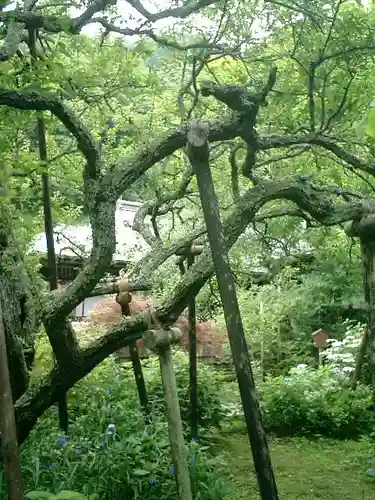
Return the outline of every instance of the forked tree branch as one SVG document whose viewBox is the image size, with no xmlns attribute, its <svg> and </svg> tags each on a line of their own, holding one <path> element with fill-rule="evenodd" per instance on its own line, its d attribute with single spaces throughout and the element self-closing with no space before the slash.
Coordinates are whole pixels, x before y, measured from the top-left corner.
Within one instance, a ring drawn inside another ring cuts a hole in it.
<svg viewBox="0 0 375 500">
<path fill-rule="evenodd" d="M 26 92 L 20 92 L 12 91 L 0 88 L 0 106 L 6 106 L 22 110 L 49 111 L 56 116 L 75 138 L 79 149 L 84 156 L 87 162 L 87 172 L 90 178 L 94 179 L 98 177 L 100 173 L 100 157 L 98 145 L 88 129 L 62 101 L 53 94 L 49 93 L 42 93 L 34 91 Z"/>
<path fill-rule="evenodd" d="M 118 349 L 141 337 L 143 332 L 149 327 L 150 312 L 145 312 L 134 317 L 121 319 L 118 324 L 110 328 L 106 334 L 81 352 L 78 358 L 71 363 L 69 370 L 58 368 L 51 371 L 38 388 L 30 388 L 16 403 L 16 415 L 20 442 L 24 441 L 39 417 L 56 401 L 59 394 L 68 390 L 79 380 L 87 374 L 99 363 Z M 360 218 L 373 209 L 372 205 L 361 200 L 349 202 L 333 202 L 330 198 L 330 193 L 296 178 L 279 182 L 268 182 L 250 189 L 240 200 L 223 223 L 226 242 L 228 248 L 232 247 L 247 226 L 255 217 L 259 209 L 268 202 L 277 199 L 288 199 L 313 218 L 322 224 L 333 225 L 346 221 Z M 171 295 L 153 313 L 161 324 L 171 325 L 184 310 L 192 296 L 197 295 L 202 287 L 213 273 L 213 267 L 209 248 L 205 248 L 202 254 L 175 287 Z"/>
</svg>

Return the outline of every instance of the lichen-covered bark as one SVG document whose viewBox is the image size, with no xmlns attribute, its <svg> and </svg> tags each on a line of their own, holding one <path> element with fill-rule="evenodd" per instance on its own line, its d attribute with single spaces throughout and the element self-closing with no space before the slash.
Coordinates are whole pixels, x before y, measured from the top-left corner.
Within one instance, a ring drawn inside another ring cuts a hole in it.
<svg viewBox="0 0 375 500">
<path fill-rule="evenodd" d="M 27 276 L 17 249 L 11 247 L 12 243 L 10 235 L 9 221 L 4 207 L 0 207 L 0 216 L 4 217 L 0 223 L 0 301 L 3 313 L 3 319 L 13 399 L 17 400 L 27 389 L 29 380 L 29 371 L 33 363 L 35 332 L 37 324 L 35 316 L 35 309 L 33 305 Z"/>
<path fill-rule="evenodd" d="M 27 435 L 39 416 L 55 401 L 58 395 L 67 390 L 77 381 L 115 350 L 140 337 L 147 325 L 146 315 L 122 322 L 117 326 L 111 328 L 105 336 L 83 352 L 79 349 L 73 331 L 66 322 L 66 318 L 75 306 L 91 293 L 111 261 L 115 248 L 115 209 L 117 200 L 124 190 L 156 163 L 186 145 L 188 126 L 184 124 L 172 130 L 163 137 L 140 148 L 136 154 L 114 165 L 105 165 L 97 143 L 88 129 L 61 100 L 52 94 L 33 91 L 22 92 L 0 89 L 0 105 L 22 110 L 49 110 L 75 138 L 79 149 L 86 160 L 83 175 L 85 202 L 92 228 L 93 244 L 92 252 L 83 269 L 72 283 L 67 287 L 49 294 L 42 305 L 40 313 L 58 361 L 59 366 L 38 390 L 27 391 L 17 402 L 17 417 L 23 438 Z M 240 200 L 224 224 L 225 241 L 228 248 L 233 245 L 262 206 L 271 200 L 282 199 L 290 200 L 311 217 L 323 224 L 330 225 L 349 220 L 359 219 L 365 214 L 375 212 L 374 207 L 364 205 L 363 201 L 341 202 L 332 193 L 315 187 L 303 179 L 297 177 L 286 181 L 262 183 L 251 189 Z M 156 312 L 164 324 L 172 324 L 185 308 L 188 302 L 200 289 L 213 272 L 210 250 L 206 248 L 186 275 L 175 288 L 173 293 Z M 220 117 L 210 124 L 208 141 L 214 142 L 243 137 L 245 141 L 254 137 L 254 121 L 249 125 L 248 112 L 253 112 L 274 83 L 274 73 L 270 72 L 269 80 L 259 94 L 255 108 L 245 104 L 252 104 L 250 95 L 224 118 Z M 295 144 L 315 144 L 330 151 L 356 168 L 365 169 L 362 161 L 349 154 L 325 137 L 315 135 L 255 137 L 257 150 L 285 147 Z M 148 286 L 153 271 L 171 256 L 203 232 L 199 231 L 167 248 L 157 247 L 141 262 L 132 275 L 132 283 L 136 288 L 147 281 Z M 47 30 L 61 30 L 60 20 L 17 11 L 0 14 L 0 19 L 22 23 L 35 22 Z M 79 29 L 97 10 L 102 9 L 101 0 L 94 0 L 83 14 L 66 27 L 71 30 Z"/>
<path fill-rule="evenodd" d="M 0 431 L 2 435 L 2 455 L 4 462 L 4 470 L 8 493 L 9 500 L 24 500 L 24 493 L 22 479 L 20 456 L 17 439 L 12 396 L 12 392 L 8 368 L 7 350 L 4 327 L 3 326 L 2 307 L 0 302 Z"/>
<path fill-rule="evenodd" d="M 42 413 L 57 401 L 58 394 L 69 389 L 103 360 L 118 349 L 140 338 L 148 326 L 147 313 L 122 321 L 111 327 L 105 335 L 79 354 L 69 365 L 69 372 L 62 370 L 52 372 L 39 388 L 27 391 L 16 403 L 16 412 L 20 441 L 24 440 Z M 308 198 L 306 205 L 310 210 L 310 215 L 328 223 L 337 223 L 359 217 L 363 212 L 362 202 L 353 202 L 335 205 L 328 200 L 326 194 L 319 189 L 315 190 L 308 182 L 301 181 L 297 179 L 280 182 L 269 182 L 248 190 L 235 207 L 229 216 L 223 221 L 225 241 L 228 249 L 234 244 L 262 205 L 270 200 L 285 197 L 300 205 Z M 186 307 L 190 299 L 197 294 L 213 272 L 213 267 L 210 252 L 207 247 L 174 289 L 172 294 L 156 309 L 156 313 L 162 324 L 173 324 Z M 62 299 L 57 291 L 55 301 L 63 300 L 64 304 L 58 306 L 60 310 L 65 309 L 67 301 L 72 301 L 72 296 L 66 291 Z M 159 263 L 166 260 L 162 247 L 155 250 L 157 265 L 150 269 L 150 274 Z M 96 280 L 89 273 L 87 268 L 85 272 L 92 281 L 90 285 Z M 46 307 L 51 313 L 51 319 L 54 319 L 53 308 Z M 94 269 L 100 274 L 95 264 L 89 264 Z M 169 247 L 164 250 L 168 256 L 171 250 Z M 153 250 L 149 257 L 151 261 L 154 257 Z M 328 203 L 329 211 L 323 212 Z M 175 246 L 180 249 L 182 241 Z M 109 255 L 103 249 L 107 259 Z M 104 218 L 101 223 L 104 227 Z M 138 281 L 135 275 L 134 282 Z M 80 280 L 84 281 L 82 274 Z"/>
</svg>

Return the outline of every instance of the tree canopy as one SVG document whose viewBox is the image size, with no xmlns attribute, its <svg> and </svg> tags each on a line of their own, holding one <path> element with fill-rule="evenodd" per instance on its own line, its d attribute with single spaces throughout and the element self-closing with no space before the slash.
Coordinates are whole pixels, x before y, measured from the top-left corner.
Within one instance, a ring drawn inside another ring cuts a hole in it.
<svg viewBox="0 0 375 500">
<path fill-rule="evenodd" d="M 208 121 L 211 166 L 220 201 L 226 242 L 241 272 L 268 259 L 319 249 L 323 253 L 325 242 L 343 238 L 341 227 L 367 244 L 372 238 L 374 219 L 375 129 L 372 87 L 375 44 L 374 35 L 375 10 L 353 1 L 229 1 L 200 0 L 146 7 L 136 0 L 71 3 L 42 0 L 15 6 L 5 1 L 0 4 L 2 78 L 0 87 L 1 157 L 0 249 L 2 261 L 0 297 L 9 316 L 5 320 L 6 334 L 14 343 L 12 367 L 21 366 L 24 377 L 15 405 L 20 441 L 26 437 L 40 415 L 66 391 L 115 350 L 140 337 L 149 325 L 149 313 L 121 320 L 87 348 L 81 347 L 67 316 L 95 288 L 110 263 L 116 246 L 115 211 L 119 197 L 143 201 L 134 225 L 151 247 L 150 252 L 131 269 L 130 279 L 134 289 L 152 285 L 155 271 L 197 241 L 204 243 L 203 253 L 183 276 L 169 288 L 155 314 L 162 324 L 172 324 L 214 273 L 193 172 L 184 152 L 191 118 Z M 33 260 L 23 252 L 42 223 L 40 173 L 50 173 L 55 220 L 74 220 L 87 217 L 92 227 L 93 247 L 83 269 L 69 286 L 46 294 L 39 291 L 30 270 Z M 24 348 L 14 347 L 36 330 L 42 320 L 58 363 L 37 387 L 28 386 Z M 39 162 L 36 116 L 43 112 L 47 133 L 48 161 Z M 176 231 L 162 231 L 160 222 L 167 216 L 181 223 Z"/>
</svg>

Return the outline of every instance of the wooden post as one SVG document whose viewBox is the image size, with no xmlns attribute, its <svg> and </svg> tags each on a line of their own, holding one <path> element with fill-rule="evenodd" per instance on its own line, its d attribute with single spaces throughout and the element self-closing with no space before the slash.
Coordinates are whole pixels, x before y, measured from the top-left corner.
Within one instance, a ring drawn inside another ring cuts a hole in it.
<svg viewBox="0 0 375 500">
<path fill-rule="evenodd" d="M 130 355 L 135 379 L 140 402 L 147 420 L 150 421 L 151 417 L 146 386 L 143 374 L 142 366 L 136 342 L 130 342 L 129 347 Z M 132 299 L 132 295 L 129 290 L 131 289 L 128 279 L 122 279 L 118 284 L 118 293 L 116 297 L 116 302 L 120 305 L 123 316 L 130 316 L 130 307 L 129 305 Z"/>
<path fill-rule="evenodd" d="M 266 436 L 264 431 L 258 399 L 255 388 L 254 380 L 237 297 L 235 282 L 229 262 L 228 252 L 220 218 L 219 206 L 213 183 L 209 162 L 209 150 L 208 146 L 209 124 L 192 121 L 187 136 L 187 154 L 197 179 L 201 202 L 221 299 L 234 363 L 244 412 L 247 429 L 256 471 L 261 500 L 278 500 L 278 494 L 270 457 Z"/>
<path fill-rule="evenodd" d="M 261 373 L 261 378 L 263 382 L 265 380 L 264 359 L 264 309 L 262 297 L 260 298 L 259 309 L 259 314 L 261 322 L 261 351 L 260 355 Z"/>
<path fill-rule="evenodd" d="M 188 308 L 189 340 L 189 384 L 190 408 L 191 440 L 197 440 L 198 436 L 198 407 L 197 384 L 197 351 L 196 328 L 196 309 L 195 296 L 189 301 Z M 194 264 L 195 256 L 194 252 L 192 251 L 187 254 L 187 264 L 189 269 Z M 185 272 L 183 264 L 182 263 L 181 272 Z"/>
<path fill-rule="evenodd" d="M 312 336 L 314 344 L 314 346 L 318 351 L 318 368 L 322 367 L 323 365 L 323 353 L 325 349 L 327 346 L 327 341 L 329 336 L 328 333 L 321 329 L 319 329 L 314 332 L 313 332 Z"/>
<path fill-rule="evenodd" d="M 45 122 L 44 117 L 42 112 L 37 112 L 37 131 L 39 154 L 41 164 L 46 169 L 42 174 L 43 209 L 45 233 L 47 245 L 47 249 L 50 291 L 58 289 L 58 281 L 56 257 L 54 243 L 53 225 L 49 175 L 47 169 L 47 163 L 48 159 L 47 152 Z M 58 402 L 58 409 L 60 429 L 66 433 L 68 429 L 68 418 L 67 395 L 64 393 L 59 395 Z M 37 62 L 36 41 L 36 29 L 30 26 L 28 42 L 31 58 L 33 68 Z M 53 356 L 54 362 L 57 362 Z"/>
<path fill-rule="evenodd" d="M 179 500 L 192 500 L 192 492 L 187 452 L 184 440 L 183 429 L 178 397 L 176 380 L 173 365 L 173 357 L 171 348 L 171 344 L 177 344 L 182 338 L 182 332 L 177 328 L 171 328 L 167 330 L 162 329 L 162 327 L 157 325 L 158 330 L 150 330 L 144 334 L 143 338 L 146 346 L 151 350 L 157 352 L 159 356 L 160 368 L 163 386 L 171 447 L 173 461 L 176 469 L 176 480 Z"/>
<path fill-rule="evenodd" d="M 2 453 L 4 464 L 5 477 L 8 491 L 8 500 L 24 500 L 24 493 L 21 469 L 20 455 L 17 437 L 16 425 L 14 411 L 8 364 L 5 334 L 2 313 L 2 306 L 0 301 L 0 429 L 2 437 Z"/>
</svg>

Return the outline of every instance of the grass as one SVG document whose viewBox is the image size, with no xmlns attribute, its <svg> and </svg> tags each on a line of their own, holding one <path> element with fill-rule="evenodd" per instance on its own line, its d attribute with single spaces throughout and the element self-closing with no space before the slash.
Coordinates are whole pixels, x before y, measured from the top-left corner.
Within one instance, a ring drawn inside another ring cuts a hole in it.
<svg viewBox="0 0 375 500">
<path fill-rule="evenodd" d="M 274 438 L 269 440 L 272 461 L 281 500 L 375 500 L 375 482 L 365 474 L 369 466 L 367 461 L 375 455 L 373 442 L 368 440 L 356 441 L 339 441 L 327 439 L 310 440 L 306 438 L 298 438 L 280 439 Z M 225 500 L 252 500 L 259 499 L 258 489 L 247 437 L 244 432 L 235 432 L 231 431 L 223 431 L 215 440 L 218 447 L 225 451 L 233 479 L 234 491 L 225 498 Z"/>
<path fill-rule="evenodd" d="M 367 461 L 375 456 L 374 442 L 369 440 L 355 441 L 341 441 L 326 439 L 287 438 L 279 439 L 269 439 L 272 460 L 279 492 L 280 500 L 375 500 L 375 481 L 366 475 L 366 470 L 370 467 Z M 208 443 L 214 444 L 215 449 L 226 456 L 232 478 L 233 490 L 224 500 L 259 500 L 258 488 L 247 437 L 243 426 L 236 426 L 237 419 L 233 418 L 229 428 L 224 428 L 217 434 L 207 436 Z M 237 383 L 223 383 L 221 396 L 225 402 L 239 404 Z M 50 347 L 41 337 L 37 360 L 45 372 L 45 360 L 46 356 L 51 364 Z M 101 378 L 99 375 L 95 380 L 95 386 Z"/>
</svg>

